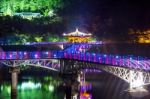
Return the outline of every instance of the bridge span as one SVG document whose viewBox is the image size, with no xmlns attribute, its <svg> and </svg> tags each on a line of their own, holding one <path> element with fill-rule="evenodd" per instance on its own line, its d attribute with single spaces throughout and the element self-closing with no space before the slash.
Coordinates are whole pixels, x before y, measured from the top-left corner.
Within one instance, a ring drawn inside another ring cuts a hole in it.
<svg viewBox="0 0 150 99">
<path fill-rule="evenodd" d="M 53 70 L 58 72 L 62 74 L 67 74 L 78 73 L 78 71 L 89 68 L 90 69 L 95 69 L 102 70 L 102 71 L 110 73 L 122 79 L 126 82 L 129 83 L 130 87 L 129 89 L 137 88 L 141 88 L 141 87 L 150 83 L 150 59 L 146 57 L 137 56 L 131 55 L 117 55 L 113 54 L 99 53 L 90 52 L 86 49 L 90 49 L 92 47 L 91 45 L 83 44 L 72 44 L 56 50 L 46 50 L 48 49 L 41 50 L 40 46 L 36 51 L 35 49 L 31 50 L 18 50 L 20 49 L 14 50 L 4 50 L 2 49 L 0 53 L 0 63 L 5 64 L 3 65 L 11 67 L 10 71 L 12 74 L 12 90 L 16 90 L 13 92 L 16 92 L 17 80 L 17 74 L 20 70 L 21 66 L 33 66 L 45 68 Z"/>
</svg>

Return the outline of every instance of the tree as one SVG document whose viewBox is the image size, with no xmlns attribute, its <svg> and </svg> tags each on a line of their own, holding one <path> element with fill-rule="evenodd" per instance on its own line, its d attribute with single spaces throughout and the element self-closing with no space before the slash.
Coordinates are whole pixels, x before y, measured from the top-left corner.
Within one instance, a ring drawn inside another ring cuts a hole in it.
<svg viewBox="0 0 150 99">
<path fill-rule="evenodd" d="M 9 14 L 14 13 L 19 11 L 22 12 L 26 11 L 29 12 L 40 12 L 44 15 L 46 15 L 44 16 L 48 15 L 49 12 L 54 12 L 58 10 L 56 9 L 60 9 L 63 8 L 64 5 L 63 0 L 20 0 L 22 1 L 18 0 L 0 0 L 0 11 L 6 13 L 4 14 Z"/>
</svg>

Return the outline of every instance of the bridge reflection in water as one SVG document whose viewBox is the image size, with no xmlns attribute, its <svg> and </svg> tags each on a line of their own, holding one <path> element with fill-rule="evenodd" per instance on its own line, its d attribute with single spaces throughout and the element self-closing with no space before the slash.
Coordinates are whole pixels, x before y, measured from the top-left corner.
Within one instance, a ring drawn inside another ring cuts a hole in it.
<svg viewBox="0 0 150 99">
<path fill-rule="evenodd" d="M 60 78 L 48 76 L 40 76 L 42 75 L 37 76 L 35 71 L 33 74 L 32 71 L 33 73 L 32 69 L 34 68 L 25 70 L 23 74 L 20 74 L 23 76 L 20 76 L 17 87 L 18 95 L 18 99 L 27 99 L 25 98 L 34 99 L 62 99 L 62 96 L 63 98 L 65 93 L 64 90 L 64 86 L 62 87 L 63 82 Z M 79 99 L 78 97 L 80 97 L 80 99 L 94 99 L 92 97 L 92 91 L 91 93 L 92 88 L 92 84 L 87 82 L 84 77 L 85 75 L 84 76 L 80 77 L 82 76 L 79 77 L 82 81 L 81 80 L 78 88 L 80 88 L 75 92 L 77 92 L 76 94 L 74 93 L 75 91 L 72 92 L 72 98 L 75 99 Z M 3 80 L 2 84 L 1 82 L 0 85 L 0 99 L 10 99 L 11 91 L 11 85 L 9 80 Z M 94 70 L 90 70 L 86 69 L 85 72 L 86 73 L 92 73 L 94 72 L 99 73 L 99 71 Z M 43 72 L 40 68 L 34 71 L 40 70 L 37 72 Z M 27 75 L 24 75 L 24 73 L 27 73 Z M 43 75 L 47 75 L 47 73 L 46 73 Z"/>
<path fill-rule="evenodd" d="M 24 76 L 26 75 L 22 76 L 18 83 L 17 90 L 18 92 L 17 99 L 28 99 L 26 98 L 31 99 L 62 99 L 60 98 L 64 96 L 64 93 L 61 91 L 57 91 L 58 87 L 61 85 L 62 81 L 49 76 L 40 76 L 40 78 L 32 76 L 33 75 L 29 76 Z M 8 99 L 13 98 L 15 97 L 11 97 L 11 85 L 9 80 L 4 80 L 0 85 L 0 99 Z"/>
</svg>

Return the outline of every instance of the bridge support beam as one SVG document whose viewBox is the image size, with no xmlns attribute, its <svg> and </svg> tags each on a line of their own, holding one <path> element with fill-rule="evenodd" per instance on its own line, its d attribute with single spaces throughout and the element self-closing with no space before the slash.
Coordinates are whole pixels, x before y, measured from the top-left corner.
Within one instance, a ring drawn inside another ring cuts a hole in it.
<svg viewBox="0 0 150 99">
<path fill-rule="evenodd" d="M 66 81 L 65 92 L 66 96 L 65 94 L 66 98 L 67 99 L 71 99 L 72 89 L 72 84 L 70 83 L 72 83 L 70 79 L 67 83 Z"/>
<path fill-rule="evenodd" d="M 78 86 L 79 84 L 78 79 L 77 81 L 78 75 L 78 65 L 76 61 L 66 60 L 67 59 L 64 59 L 60 60 L 60 72 L 61 76 L 64 80 L 65 85 L 65 89 L 66 99 L 74 99 L 75 95 L 74 97 L 75 94 L 79 94 Z M 78 97 L 77 95 L 76 97 Z"/>
<path fill-rule="evenodd" d="M 10 69 L 11 77 L 11 99 L 17 99 L 17 88 L 18 78 L 18 74 L 20 70 L 19 68 L 13 67 Z"/>
<path fill-rule="evenodd" d="M 79 95 L 79 83 L 77 79 L 78 78 L 77 75 L 66 75 L 64 79 L 65 87 L 65 94 L 66 98 L 64 99 L 78 99 L 80 98 L 79 97 L 75 95 Z M 78 98 L 74 98 L 77 97 L 78 97 Z"/>
<path fill-rule="evenodd" d="M 138 70 L 134 69 L 129 69 L 120 67 L 106 66 L 102 66 L 98 67 L 102 70 L 103 70 L 112 74 L 124 80 L 128 83 L 129 83 L 130 90 L 131 89 L 141 87 L 145 85 L 146 85 L 150 84 L 150 73 L 147 71 Z"/>
</svg>

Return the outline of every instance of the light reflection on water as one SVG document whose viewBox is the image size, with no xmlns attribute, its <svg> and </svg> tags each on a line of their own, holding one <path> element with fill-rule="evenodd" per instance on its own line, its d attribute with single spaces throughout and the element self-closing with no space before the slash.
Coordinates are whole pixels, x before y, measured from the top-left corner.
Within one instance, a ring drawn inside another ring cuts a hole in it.
<svg viewBox="0 0 150 99">
<path fill-rule="evenodd" d="M 57 76 L 55 78 L 54 74 L 53 76 L 40 75 L 40 77 L 37 75 L 32 75 L 31 77 L 30 72 L 26 74 L 29 76 L 25 76 L 23 73 L 17 77 L 19 77 L 18 81 L 17 92 L 18 92 L 17 99 L 64 99 L 65 95 L 65 90 L 64 86 L 61 86 L 65 83 Z M 11 95 L 11 78 L 8 77 L 8 79 L 0 79 L 0 99 L 10 99 Z M 77 95 L 79 95 L 81 96 L 80 99 L 92 99 L 91 88 L 91 84 L 90 83 L 86 83 L 86 84 L 79 86 L 79 90 L 80 89 Z M 6 74 L 7 74 L 11 75 L 8 73 L 5 74 L 4 74 L 0 77 L 6 77 Z M 91 97 L 91 98 L 87 98 L 87 96 L 90 97 Z M 83 88 L 84 90 L 84 91 L 82 90 Z M 72 92 L 74 92 L 73 89 Z M 91 70 L 90 71 L 91 73 Z"/>
<path fill-rule="evenodd" d="M 92 95 L 90 91 L 92 90 L 92 84 L 86 81 L 85 77 L 85 73 L 92 72 L 96 72 L 89 69 L 84 69 L 86 70 L 81 71 L 79 79 L 80 83 L 79 90 L 80 88 L 80 99 L 92 99 Z"/>
<path fill-rule="evenodd" d="M 90 83 L 85 82 L 84 84 L 83 82 L 81 86 L 80 84 L 80 99 L 92 99 L 92 95 L 90 91 L 92 90 L 92 84 Z"/>
<path fill-rule="evenodd" d="M 41 83 L 35 83 L 31 81 L 27 81 L 29 82 L 22 82 L 20 86 L 19 84 L 17 88 L 19 90 L 28 90 L 37 89 L 41 88 Z"/>
<path fill-rule="evenodd" d="M 61 91 L 57 91 L 57 86 L 58 88 L 61 83 L 61 81 L 59 80 L 54 79 L 51 77 L 43 77 L 43 79 L 40 78 L 39 80 L 32 78 L 32 80 L 29 76 L 29 80 L 27 76 L 26 78 L 27 79 L 24 79 L 18 82 L 18 87 L 17 85 L 18 93 L 18 99 L 61 99 L 61 97 L 64 97 L 64 93 Z M 6 81 L 4 81 L 0 86 L 0 99 L 10 99 L 11 93 L 11 86 L 10 82 Z"/>
</svg>

